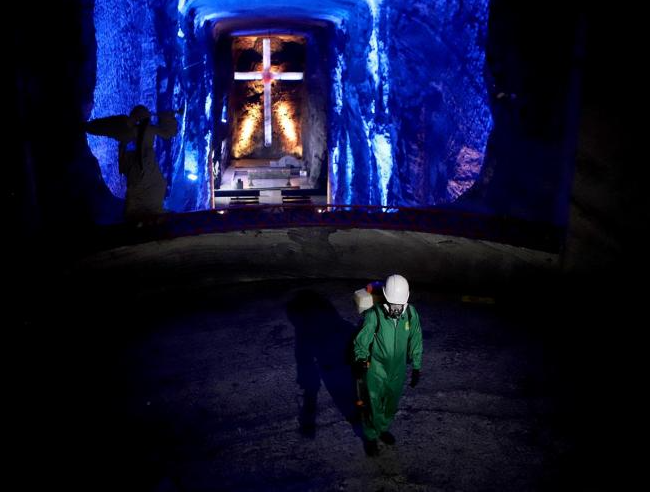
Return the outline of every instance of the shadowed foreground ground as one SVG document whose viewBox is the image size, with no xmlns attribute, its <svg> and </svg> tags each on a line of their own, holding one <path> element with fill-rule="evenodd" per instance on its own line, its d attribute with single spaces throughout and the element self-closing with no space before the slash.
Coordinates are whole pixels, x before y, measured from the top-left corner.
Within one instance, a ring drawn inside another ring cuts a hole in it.
<svg viewBox="0 0 650 492">
<path fill-rule="evenodd" d="M 565 373 L 566 363 L 539 325 L 543 312 L 519 312 L 501 304 L 485 305 L 461 303 L 458 296 L 444 296 L 413 286 L 412 301 L 423 319 L 425 352 L 420 387 L 406 388 L 393 429 L 399 443 L 393 448 L 383 448 L 379 458 L 366 458 L 357 429 L 345 418 L 351 380 L 343 359 L 345 343 L 358 320 L 351 298 L 360 281 L 328 280 L 290 280 L 215 287 L 193 293 L 158 295 L 154 298 L 128 293 L 121 303 L 118 291 L 96 303 L 85 304 L 62 331 L 69 334 L 69 342 L 60 339 L 62 357 L 43 378 L 60 382 L 42 396 L 54 409 L 39 420 L 56 435 L 45 443 L 57 472 L 87 490 L 217 491 L 328 490 L 501 491 L 582 490 L 584 483 L 580 420 L 572 386 L 578 376 Z M 315 412 L 304 406 L 304 389 L 318 392 Z M 70 447 L 68 452 L 57 444 L 63 442 Z"/>
</svg>

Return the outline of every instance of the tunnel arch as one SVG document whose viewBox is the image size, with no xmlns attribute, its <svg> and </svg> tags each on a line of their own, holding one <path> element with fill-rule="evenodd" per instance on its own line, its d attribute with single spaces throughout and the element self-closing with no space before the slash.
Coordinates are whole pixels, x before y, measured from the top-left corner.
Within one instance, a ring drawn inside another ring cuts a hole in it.
<svg viewBox="0 0 650 492">
<path fill-rule="evenodd" d="M 176 211 L 202 210 L 210 206 L 208 161 L 214 138 L 215 102 L 213 98 L 214 65 L 210 49 L 215 29 L 244 21 L 267 26 L 277 21 L 306 25 L 325 21 L 333 27 L 329 43 L 331 50 L 331 106 L 328 116 L 329 133 L 327 145 L 329 196 L 330 202 L 404 206 L 428 206 L 452 203 L 473 186 L 481 171 L 492 120 L 484 74 L 484 42 L 488 13 L 488 0 L 465 2 L 434 2 L 415 6 L 395 0 L 339 1 L 310 2 L 262 0 L 246 3 L 226 1 L 137 2 L 129 9 L 116 0 L 95 1 L 95 26 L 98 43 L 97 70 L 93 118 L 123 112 L 140 102 L 157 109 L 183 108 L 180 137 L 157 148 L 168 186 L 165 208 Z M 99 162 L 105 182 L 117 197 L 124 194 L 124 184 L 115 167 L 115 146 L 91 136 L 88 143 Z"/>
</svg>

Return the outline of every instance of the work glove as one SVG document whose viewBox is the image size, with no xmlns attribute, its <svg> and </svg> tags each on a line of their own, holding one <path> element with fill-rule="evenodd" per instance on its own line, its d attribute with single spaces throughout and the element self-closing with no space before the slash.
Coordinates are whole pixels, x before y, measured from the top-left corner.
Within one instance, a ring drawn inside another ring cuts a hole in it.
<svg viewBox="0 0 650 492">
<path fill-rule="evenodd" d="M 354 371 L 355 377 L 359 379 L 363 377 L 367 371 L 368 369 L 368 364 L 366 360 L 356 360 L 354 364 Z"/>
<path fill-rule="evenodd" d="M 418 369 L 413 369 L 411 375 L 410 387 L 413 388 L 419 383 L 420 377 L 420 370 Z"/>
</svg>

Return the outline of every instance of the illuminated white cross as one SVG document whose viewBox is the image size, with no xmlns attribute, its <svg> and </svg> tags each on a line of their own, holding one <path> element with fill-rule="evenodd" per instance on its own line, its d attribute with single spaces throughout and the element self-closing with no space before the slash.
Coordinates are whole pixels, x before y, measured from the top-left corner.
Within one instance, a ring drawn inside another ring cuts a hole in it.
<svg viewBox="0 0 650 492">
<path fill-rule="evenodd" d="M 270 38 L 263 38 L 263 72 L 234 72 L 234 80 L 262 80 L 264 84 L 264 126 L 265 146 L 268 147 L 272 145 L 272 130 L 271 123 L 272 119 L 271 112 L 271 80 L 292 80 L 294 81 L 303 79 L 303 72 L 270 72 L 271 65 L 270 61 L 271 57 L 270 42 Z"/>
</svg>

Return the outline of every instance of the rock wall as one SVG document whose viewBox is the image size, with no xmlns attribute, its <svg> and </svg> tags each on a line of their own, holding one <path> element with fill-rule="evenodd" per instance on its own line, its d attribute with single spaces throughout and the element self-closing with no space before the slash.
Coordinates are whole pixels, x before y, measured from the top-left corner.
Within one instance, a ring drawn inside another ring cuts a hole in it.
<svg viewBox="0 0 650 492">
<path fill-rule="evenodd" d="M 142 0 L 127 3 L 106 0 L 82 3 L 94 14 L 86 30 L 95 32 L 94 59 L 95 73 L 83 73 L 80 80 L 94 86 L 91 118 L 127 112 L 134 104 L 143 103 L 155 110 L 179 109 L 180 134 L 169 142 L 161 141 L 157 147 L 158 159 L 168 183 L 166 207 L 177 212 L 209 208 L 210 165 L 221 159 L 223 91 L 216 89 L 224 77 L 212 28 L 231 19 L 262 21 L 271 18 L 297 23 L 304 18 L 328 26 L 308 57 L 326 58 L 327 73 L 311 72 L 310 96 L 303 110 L 310 128 L 304 141 L 312 176 L 326 177 L 332 202 L 426 207 L 443 206 L 565 225 L 573 161 L 576 95 L 571 83 L 572 20 L 555 26 L 556 36 L 548 36 L 548 20 L 554 19 L 553 9 L 527 14 L 508 7 L 506 0 L 441 1 L 333 0 L 306 4 L 297 0 L 254 0 L 243 5 L 235 0 L 186 1 Z M 101 137 L 88 140 L 104 180 L 114 196 L 123 196 L 124 184 L 116 169 L 116 143 Z M 87 147 L 78 153 L 78 166 L 86 165 Z M 313 132 L 327 122 L 326 130 Z"/>
<path fill-rule="evenodd" d="M 487 1 L 453 2 L 371 0 L 358 6 L 357 14 L 341 26 L 334 43 L 333 92 L 332 138 L 330 152 L 334 202 L 411 206 L 428 206 L 452 202 L 472 185 L 480 170 L 492 122 L 484 77 L 484 42 L 488 17 Z"/>
</svg>

